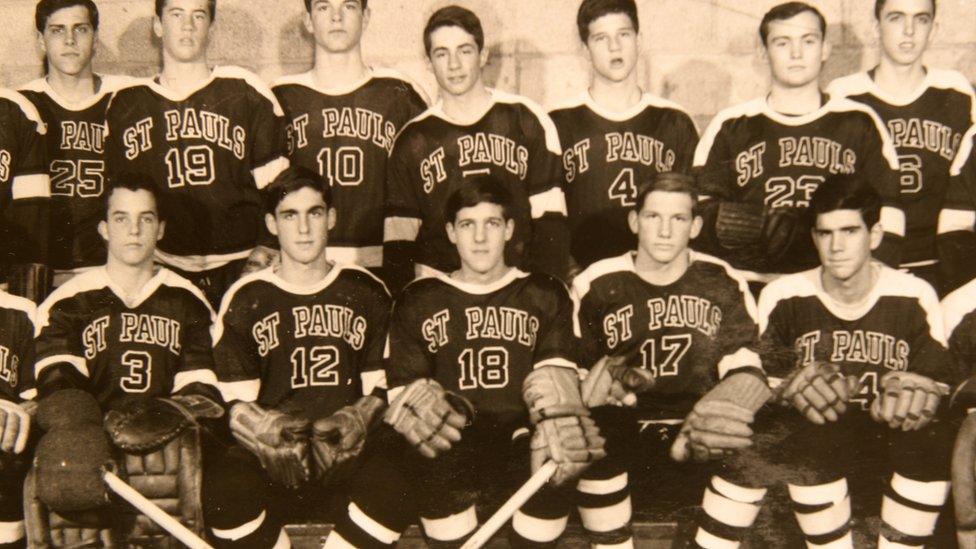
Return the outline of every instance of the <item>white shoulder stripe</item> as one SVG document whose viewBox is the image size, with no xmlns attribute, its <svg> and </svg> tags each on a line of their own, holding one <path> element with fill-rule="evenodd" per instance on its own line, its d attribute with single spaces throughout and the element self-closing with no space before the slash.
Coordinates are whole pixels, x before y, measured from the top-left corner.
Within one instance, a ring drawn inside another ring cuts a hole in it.
<svg viewBox="0 0 976 549">
<path fill-rule="evenodd" d="M 0 88 L 0 98 L 9 100 L 17 105 L 25 116 L 27 118 L 36 124 L 38 133 L 42 135 L 46 135 L 46 127 L 37 109 L 25 96 L 18 92 L 10 89 Z"/>
<path fill-rule="evenodd" d="M 944 298 L 941 304 L 946 338 L 948 340 L 965 316 L 976 310 L 976 280 L 973 280 L 952 292 Z"/>
<path fill-rule="evenodd" d="M 214 67 L 213 74 L 216 77 L 236 78 L 244 80 L 253 88 L 272 103 L 275 115 L 280 117 L 284 116 L 284 112 L 276 97 L 262 79 L 255 74 L 239 66 L 228 65 Z"/>
<path fill-rule="evenodd" d="M 620 256 L 603 259 L 593 263 L 573 279 L 572 284 L 572 292 L 576 300 L 581 301 L 589 291 L 591 286 L 594 281 L 603 276 L 617 272 L 634 272 L 634 266 L 630 251 Z"/>
<path fill-rule="evenodd" d="M 235 295 L 239 291 L 245 286 L 256 281 L 265 281 L 273 284 L 272 277 L 272 268 L 269 267 L 264 269 L 244 275 L 232 284 L 226 291 L 222 299 L 211 331 L 212 345 L 216 346 L 222 336 L 224 328 L 224 318 Z"/>
<path fill-rule="evenodd" d="M 754 322 L 758 323 L 758 311 L 756 302 L 749 288 L 748 283 L 744 275 L 732 267 L 730 264 L 723 260 L 713 256 L 691 250 L 691 261 L 700 261 L 706 263 L 710 263 L 722 267 L 728 277 L 735 281 L 742 296 L 747 312 Z"/>
<path fill-rule="evenodd" d="M 781 277 L 771 282 L 761 291 L 758 304 L 759 333 L 763 334 L 767 328 L 771 314 L 780 302 L 795 297 L 809 297 L 817 294 L 817 289 L 814 278 L 818 275 L 819 269 L 815 269 Z"/>
<path fill-rule="evenodd" d="M 950 168 L 950 176 L 958 176 L 969 161 L 970 163 L 973 153 L 973 146 L 976 139 L 976 125 L 972 125 L 967 131 L 962 138 L 960 148 L 957 152 L 953 162 Z"/>
<path fill-rule="evenodd" d="M 882 296 L 894 296 L 912 298 L 916 299 L 925 313 L 930 333 L 933 339 L 946 346 L 946 338 L 943 320 L 943 314 L 935 290 L 925 281 L 911 274 L 899 271 L 885 266 L 879 279 L 878 284 L 882 286 L 881 290 Z"/>
<path fill-rule="evenodd" d="M 376 77 L 391 78 L 400 80 L 412 87 L 415 92 L 421 97 L 425 104 L 430 105 L 430 96 L 424 88 L 415 80 L 406 74 L 398 70 L 386 67 L 379 67 L 371 69 Z"/>
<path fill-rule="evenodd" d="M 826 87 L 825 91 L 829 96 L 848 97 L 852 95 L 857 95 L 870 92 L 872 88 L 872 82 L 869 76 L 866 72 L 860 72 L 840 77 L 834 80 Z"/>
<path fill-rule="evenodd" d="M 0 308 L 16 310 L 20 311 L 26 314 L 33 325 L 36 320 L 37 307 L 34 302 L 28 299 L 10 294 L 0 289 Z"/>
<path fill-rule="evenodd" d="M 710 151 L 719 132 L 727 121 L 742 117 L 754 116 L 764 111 L 764 99 L 758 98 L 741 104 L 726 108 L 715 115 L 704 132 L 696 148 L 693 164 L 696 167 L 704 166 L 707 162 Z"/>
<path fill-rule="evenodd" d="M 882 153 L 891 168 L 897 172 L 900 168 L 898 157 L 894 144 L 885 125 L 877 114 L 870 108 L 860 103 L 844 98 L 836 98 L 828 101 L 827 106 L 832 112 L 846 112 L 857 111 L 862 112 L 869 116 L 874 124 L 882 141 Z"/>
<path fill-rule="evenodd" d="M 509 104 L 519 103 L 528 108 L 537 118 L 544 131 L 547 149 L 554 154 L 561 155 L 562 151 L 556 127 L 552 120 L 542 107 L 533 101 L 523 96 L 512 94 L 498 90 L 492 90 L 493 99 L 497 102 Z"/>
<path fill-rule="evenodd" d="M 188 291 L 202 303 L 206 308 L 210 315 L 211 323 L 214 319 L 215 313 L 212 307 L 202 291 L 187 279 L 166 268 L 164 275 L 161 279 L 161 284 L 172 287 L 182 288 Z"/>
<path fill-rule="evenodd" d="M 37 310 L 37 321 L 35 327 L 35 335 L 39 335 L 43 329 L 50 323 L 50 311 L 61 301 L 69 299 L 79 294 L 107 287 L 110 283 L 103 267 L 98 267 L 84 272 L 73 277 L 52 292 L 39 306 Z"/>
</svg>

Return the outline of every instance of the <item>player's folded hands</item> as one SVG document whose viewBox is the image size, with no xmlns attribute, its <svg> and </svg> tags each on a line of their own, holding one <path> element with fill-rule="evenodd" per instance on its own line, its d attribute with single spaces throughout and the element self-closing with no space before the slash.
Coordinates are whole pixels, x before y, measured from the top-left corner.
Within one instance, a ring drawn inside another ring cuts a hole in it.
<svg viewBox="0 0 976 549">
<path fill-rule="evenodd" d="M 736 403 L 725 400 L 703 400 L 698 401 L 691 412 L 686 418 L 681 431 L 672 446 L 671 453 L 672 458 L 680 462 L 691 460 L 699 462 L 722 458 L 738 450 L 751 446 L 753 431 L 750 426 L 755 418 L 754 412 Z"/>
<path fill-rule="evenodd" d="M 330 416 L 316 420 L 312 425 L 311 445 L 317 476 L 322 477 L 334 471 L 338 467 L 358 456 L 364 447 L 367 435 L 374 418 L 384 404 L 378 397 L 366 396 L 352 404 L 341 408 Z"/>
<path fill-rule="evenodd" d="M 253 402 L 238 402 L 230 410 L 230 426 L 233 435 L 243 446 L 255 454 L 273 481 L 287 488 L 296 489 L 309 480 L 310 474 L 308 463 L 308 439 L 309 421 L 278 410 L 265 409 Z"/>
<path fill-rule="evenodd" d="M 846 411 L 849 400 L 859 392 L 860 385 L 856 376 L 843 376 L 839 365 L 821 361 L 815 361 L 805 365 L 784 381 L 784 388 L 781 393 L 781 399 L 795 408 L 811 422 L 821 425 L 838 420 Z"/>
<path fill-rule="evenodd" d="M 27 410 L 21 405 L 11 401 L 0 399 L 0 451 L 18 454 L 24 451 L 28 438 L 30 425 L 30 416 Z"/>
<path fill-rule="evenodd" d="M 873 401 L 870 411 L 873 419 L 881 423 L 885 423 L 891 428 L 905 431 L 918 430 L 928 425 L 934 418 L 942 398 L 949 394 L 949 387 L 920 374 L 892 370 L 883 376 L 880 383 L 882 391 Z"/>
<path fill-rule="evenodd" d="M 655 379 L 649 370 L 638 367 L 630 367 L 625 364 L 626 357 L 610 357 L 604 356 L 591 369 L 581 385 L 580 391 L 585 405 L 590 408 L 606 405 L 634 407 L 637 402 L 637 395 L 651 389 L 655 383 Z"/>
<path fill-rule="evenodd" d="M 474 409 L 470 402 L 458 395 L 446 392 L 437 381 L 425 377 L 414 381 L 405 387 L 391 404 L 384 416 L 384 421 L 390 425 L 424 456 L 432 459 L 450 450 L 453 444 L 461 441 L 461 430 L 473 419 Z"/>
</svg>

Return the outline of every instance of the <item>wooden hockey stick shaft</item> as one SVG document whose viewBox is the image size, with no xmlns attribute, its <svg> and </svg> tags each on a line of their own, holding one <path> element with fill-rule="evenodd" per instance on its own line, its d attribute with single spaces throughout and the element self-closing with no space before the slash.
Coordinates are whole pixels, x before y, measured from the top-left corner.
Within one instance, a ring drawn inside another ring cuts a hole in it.
<svg viewBox="0 0 976 549">
<path fill-rule="evenodd" d="M 169 515 L 154 503 L 145 497 L 114 474 L 106 471 L 103 475 L 103 480 L 110 489 L 152 520 L 182 543 L 191 549 L 213 549 L 211 546 L 181 523 Z"/>
<path fill-rule="evenodd" d="M 490 540 L 491 536 L 496 532 L 537 492 L 549 481 L 556 471 L 557 464 L 550 460 L 545 463 L 464 543 L 460 549 L 478 549 Z"/>
</svg>

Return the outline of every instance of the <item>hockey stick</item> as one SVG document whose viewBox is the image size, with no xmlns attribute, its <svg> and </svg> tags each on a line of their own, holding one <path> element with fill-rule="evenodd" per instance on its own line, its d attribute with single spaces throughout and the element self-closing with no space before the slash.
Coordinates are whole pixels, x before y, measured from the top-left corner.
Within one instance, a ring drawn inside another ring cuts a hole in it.
<svg viewBox="0 0 976 549">
<path fill-rule="evenodd" d="M 557 467 L 556 463 L 550 460 L 545 463 L 461 546 L 461 549 L 478 549 L 484 545 L 532 496 L 546 484 L 556 471 Z"/>
<path fill-rule="evenodd" d="M 110 489 L 156 523 L 179 541 L 191 549 L 213 549 L 210 545 L 178 521 L 169 515 L 159 507 L 111 472 L 103 471 L 103 480 Z"/>
</svg>

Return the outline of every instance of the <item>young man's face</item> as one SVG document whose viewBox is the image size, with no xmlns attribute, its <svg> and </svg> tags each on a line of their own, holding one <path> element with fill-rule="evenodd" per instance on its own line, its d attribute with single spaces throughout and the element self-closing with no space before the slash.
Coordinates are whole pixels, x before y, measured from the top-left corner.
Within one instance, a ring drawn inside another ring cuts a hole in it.
<svg viewBox="0 0 976 549">
<path fill-rule="evenodd" d="M 510 219 L 506 220 L 501 206 L 493 203 L 482 202 L 473 207 L 463 208 L 458 211 L 453 223 L 446 223 L 448 237 L 457 247 L 463 268 L 475 273 L 484 275 L 499 272 L 505 268 L 504 252 L 507 241 L 511 239 L 514 231 L 514 221 Z"/>
<path fill-rule="evenodd" d="M 612 13 L 603 16 L 589 23 L 589 35 L 586 44 L 589 59 L 596 74 L 606 80 L 613 82 L 623 81 L 631 75 L 637 65 L 640 43 L 639 36 L 629 16 L 622 13 Z"/>
<path fill-rule="evenodd" d="M 137 266 L 152 265 L 156 243 L 163 237 L 165 225 L 159 218 L 157 205 L 152 193 L 141 189 L 136 191 L 120 188 L 112 191 L 108 204 L 107 219 L 100 222 L 98 229 L 101 236 L 107 243 L 108 254 L 116 261 L 129 266 Z"/>
<path fill-rule="evenodd" d="M 815 225 L 812 231 L 814 243 L 817 249 L 820 260 L 826 274 L 838 281 L 846 281 L 866 267 L 871 258 L 871 251 L 880 244 L 884 234 L 879 223 L 870 228 L 866 226 L 860 211 L 843 209 L 817 215 Z"/>
<path fill-rule="evenodd" d="M 270 232 L 278 237 L 282 253 L 296 263 L 309 264 L 319 259 L 325 252 L 327 241 L 327 232 L 335 223 L 334 211 L 329 210 L 320 192 L 307 186 L 286 195 L 277 206 L 274 215 L 266 214 L 266 223 Z"/>
<path fill-rule="evenodd" d="M 56 11 L 48 17 L 42 33 L 38 33 L 39 44 L 46 57 L 51 71 L 67 75 L 75 76 L 90 68 L 96 39 L 96 32 L 90 20 L 90 15 L 86 7 L 78 5 L 64 8 Z"/>
<path fill-rule="evenodd" d="M 698 235 L 702 226 L 702 218 L 694 216 L 692 198 L 685 192 L 655 191 L 648 194 L 639 212 L 631 211 L 628 216 L 630 228 L 638 237 L 639 253 L 645 254 L 659 264 L 669 264 L 688 248 L 689 241 Z"/>
<path fill-rule="evenodd" d="M 440 89 L 445 93 L 456 96 L 463 95 L 481 82 L 481 72 L 487 61 L 488 53 L 486 48 L 479 50 L 474 37 L 462 28 L 455 26 L 446 26 L 434 30 L 430 36 L 431 47 L 429 53 L 429 59 Z"/>
<path fill-rule="evenodd" d="M 363 9 L 360 0 L 312 0 L 310 10 L 305 19 L 305 28 L 312 34 L 317 45 L 332 53 L 342 53 L 350 50 L 359 44 L 364 30 L 368 22 L 369 12 Z"/>
<path fill-rule="evenodd" d="M 788 19 L 778 20 L 770 22 L 765 49 L 774 82 L 786 87 L 802 87 L 818 79 L 823 64 L 829 56 L 830 47 L 825 41 L 819 25 L 819 20 L 813 12 L 804 11 Z"/>
<path fill-rule="evenodd" d="M 918 61 L 928 46 L 934 27 L 934 8 L 932 0 L 887 0 L 881 11 L 877 25 L 883 56 L 899 65 L 910 65 Z"/>
<path fill-rule="evenodd" d="M 162 16 L 154 19 L 154 32 L 161 40 L 164 51 L 175 60 L 186 63 L 200 61 L 205 57 L 211 23 L 208 0 L 167 0 L 162 11 Z"/>
</svg>

